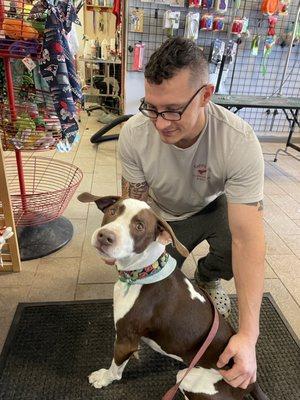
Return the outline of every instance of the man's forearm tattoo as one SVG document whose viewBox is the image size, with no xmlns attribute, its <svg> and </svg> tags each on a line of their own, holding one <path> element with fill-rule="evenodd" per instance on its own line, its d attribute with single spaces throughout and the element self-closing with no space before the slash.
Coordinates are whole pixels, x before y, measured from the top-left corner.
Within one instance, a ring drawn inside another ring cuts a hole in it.
<svg viewBox="0 0 300 400">
<path fill-rule="evenodd" d="M 148 185 L 146 182 L 138 183 L 134 184 L 127 181 L 122 177 L 122 196 L 124 197 L 128 197 L 137 199 L 142 200 L 146 200 L 148 195 Z"/>
<path fill-rule="evenodd" d="M 258 211 L 262 211 L 263 209 L 263 202 L 261 199 L 261 201 L 250 203 L 246 203 L 246 205 L 253 206 L 258 208 Z"/>
</svg>

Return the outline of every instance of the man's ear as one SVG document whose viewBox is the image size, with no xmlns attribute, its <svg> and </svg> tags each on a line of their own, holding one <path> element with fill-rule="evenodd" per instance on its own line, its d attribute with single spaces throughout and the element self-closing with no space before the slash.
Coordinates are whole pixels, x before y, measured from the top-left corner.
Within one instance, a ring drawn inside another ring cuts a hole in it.
<svg viewBox="0 0 300 400">
<path fill-rule="evenodd" d="M 87 192 L 85 192 L 80 194 L 77 198 L 80 202 L 86 203 L 91 202 L 95 202 L 98 208 L 103 212 L 108 207 L 112 205 L 122 198 L 119 196 L 107 196 L 101 197 L 93 195 Z"/>
<path fill-rule="evenodd" d="M 189 252 L 185 246 L 180 243 L 176 237 L 174 232 L 170 226 L 167 222 L 159 218 L 158 219 L 157 224 L 158 232 L 157 241 L 162 244 L 165 245 L 172 244 L 182 256 L 187 257 L 188 257 L 189 253 Z"/>
</svg>

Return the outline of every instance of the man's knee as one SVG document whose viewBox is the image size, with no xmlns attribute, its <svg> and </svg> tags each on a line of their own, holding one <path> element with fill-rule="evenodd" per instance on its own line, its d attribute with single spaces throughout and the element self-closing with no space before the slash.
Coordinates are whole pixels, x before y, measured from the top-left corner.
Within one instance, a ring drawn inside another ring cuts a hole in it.
<svg viewBox="0 0 300 400">
<path fill-rule="evenodd" d="M 206 256 L 199 259 L 197 268 L 199 276 L 205 281 L 214 280 L 220 278 L 225 279 L 223 280 L 228 280 L 232 279 L 233 275 L 232 262 L 232 255 L 231 248 L 227 248 L 220 252 L 221 251 L 216 252 L 210 251 Z"/>
</svg>

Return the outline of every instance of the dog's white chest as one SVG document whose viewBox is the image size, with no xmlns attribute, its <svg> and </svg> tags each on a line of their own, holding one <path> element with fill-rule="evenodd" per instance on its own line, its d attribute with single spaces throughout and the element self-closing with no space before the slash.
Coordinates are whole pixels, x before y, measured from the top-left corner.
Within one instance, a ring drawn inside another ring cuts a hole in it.
<svg viewBox="0 0 300 400">
<path fill-rule="evenodd" d="M 135 302 L 138 297 L 140 292 L 143 285 L 137 284 L 130 285 L 129 288 L 127 283 L 121 282 L 119 279 L 114 286 L 114 322 L 116 326 L 117 321 L 124 317 L 130 310 L 133 306 Z"/>
</svg>

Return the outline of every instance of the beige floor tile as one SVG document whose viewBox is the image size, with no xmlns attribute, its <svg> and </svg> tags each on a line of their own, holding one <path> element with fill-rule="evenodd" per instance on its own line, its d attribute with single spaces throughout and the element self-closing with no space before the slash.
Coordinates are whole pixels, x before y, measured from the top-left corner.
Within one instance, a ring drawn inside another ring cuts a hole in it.
<svg viewBox="0 0 300 400">
<path fill-rule="evenodd" d="M 206 256 L 208 254 L 209 250 L 209 245 L 207 241 L 205 240 L 197 246 L 192 252 L 194 256 L 196 261 L 200 258 Z"/>
<path fill-rule="evenodd" d="M 278 234 L 277 235 L 267 222 L 265 224 L 266 246 L 266 253 L 270 255 L 285 255 L 292 254 L 291 250 L 285 243 Z"/>
<path fill-rule="evenodd" d="M 117 177 L 117 193 L 120 197 L 122 194 L 122 184 L 121 175 L 118 174 Z"/>
<path fill-rule="evenodd" d="M 81 152 L 80 155 L 75 157 L 73 162 L 75 166 L 76 166 L 83 171 L 84 174 L 88 173 L 90 174 L 94 172 L 95 160 L 95 158 L 91 156 L 81 156 Z"/>
<path fill-rule="evenodd" d="M 78 149 L 77 154 L 80 154 L 81 157 L 89 157 L 95 158 L 97 153 L 97 149 L 94 144 L 88 143 L 84 143 L 80 144 Z"/>
<path fill-rule="evenodd" d="M 1 328 L 0 333 L 0 354 L 1 352 L 3 347 L 8 333 L 13 319 L 14 314 L 12 312 L 10 315 L 5 318 L 1 318 L 0 316 L 0 324 Z"/>
<path fill-rule="evenodd" d="M 54 155 L 53 158 L 55 160 L 64 161 L 62 162 L 71 163 L 72 165 L 75 156 L 75 152 L 73 151 L 72 151 L 68 153 L 61 153 L 57 151 Z"/>
<path fill-rule="evenodd" d="M 103 180 L 103 177 L 97 176 L 93 181 L 91 193 L 101 196 L 116 195 L 117 195 L 117 186 L 116 177 L 114 177 L 111 181 L 107 182 Z"/>
<path fill-rule="evenodd" d="M 268 279 L 273 279 L 277 278 L 277 276 L 271 265 L 266 258 L 265 263 L 265 278 Z"/>
<path fill-rule="evenodd" d="M 275 168 L 279 171 L 286 174 L 286 175 L 291 176 L 299 180 L 300 176 L 299 165 L 299 161 L 294 159 L 293 157 L 286 156 L 281 153 L 281 155 L 278 159 L 277 163 L 273 163 L 274 168 Z M 293 155 L 297 156 L 299 160 L 299 153 L 295 151 Z"/>
<path fill-rule="evenodd" d="M 299 317 L 300 313 L 300 309 L 299 307 L 289 292 L 285 287 L 282 282 L 278 279 L 268 279 L 265 283 L 265 292 L 270 292 L 272 295 L 276 303 L 282 312 L 296 334 L 300 339 L 300 319 Z"/>
<path fill-rule="evenodd" d="M 294 218 L 294 222 L 300 227 L 300 219 L 296 220 Z"/>
<path fill-rule="evenodd" d="M 185 261 L 182 268 L 183 273 L 188 277 L 188 278 L 193 279 L 195 270 L 196 268 L 196 263 L 193 254 L 190 254 L 188 258 Z"/>
<path fill-rule="evenodd" d="M 113 290 L 114 284 L 79 284 L 77 287 L 75 297 L 76 300 L 83 300 L 104 299 L 112 299 L 113 297 Z"/>
<path fill-rule="evenodd" d="M 17 273 L 10 272 L 6 273 L 0 273 L 0 287 L 13 287 L 26 286 L 31 285 L 34 278 L 36 274 L 38 265 L 41 259 L 37 259 L 35 260 L 27 261 L 23 261 L 21 265 L 21 271 Z"/>
<path fill-rule="evenodd" d="M 95 166 L 95 170 L 93 178 L 93 184 L 98 184 L 100 185 L 105 184 L 116 183 L 116 169 L 115 165 L 113 166 L 104 166 L 97 164 L 97 160 Z"/>
<path fill-rule="evenodd" d="M 91 239 L 92 235 L 96 229 L 100 228 L 102 221 L 103 217 L 103 213 L 99 210 L 95 204 L 96 203 L 90 203 L 86 228 L 86 234 L 85 239 L 91 247 Z"/>
<path fill-rule="evenodd" d="M 28 286 L 12 287 L 0 287 L 0 317 L 5 318 L 11 314 L 15 312 L 16 307 L 20 302 L 24 302 L 28 301 L 28 295 L 30 288 L 29 284 Z"/>
<path fill-rule="evenodd" d="M 298 304 L 300 307 L 300 258 L 295 256 L 291 255 L 289 256 L 269 256 L 268 261 L 279 278 Z"/>
<path fill-rule="evenodd" d="M 292 219 L 290 218 L 277 206 L 268 205 L 264 210 L 264 219 L 278 235 L 283 236 L 283 237 L 288 234 L 300 234 L 300 230 L 298 226 L 294 223 Z"/>
<path fill-rule="evenodd" d="M 38 266 L 38 270 L 28 296 L 29 301 L 46 301 L 73 300 L 74 298 L 78 278 L 80 258 L 43 258 Z"/>
<path fill-rule="evenodd" d="M 84 251 L 80 266 L 79 276 L 78 281 L 79 284 L 88 283 L 92 284 L 97 283 L 115 283 L 118 277 L 118 275 L 115 266 L 106 265 L 99 255 L 96 252 L 96 250 L 92 249 L 90 245 L 88 245 L 87 252 Z"/>
<path fill-rule="evenodd" d="M 293 279 L 300 278 L 300 259 L 297 257 L 293 255 L 269 255 L 268 257 L 267 255 L 267 260 L 270 265 L 274 271 L 280 279 L 287 278 Z"/>
<path fill-rule="evenodd" d="M 86 219 L 88 214 L 88 209 L 89 205 L 86 203 L 82 203 L 78 201 L 77 196 L 81 192 L 77 192 L 72 198 L 66 209 L 63 214 L 64 217 L 71 219 Z"/>
<path fill-rule="evenodd" d="M 116 155 L 115 150 L 110 150 L 112 149 L 106 150 L 99 149 L 101 150 L 97 152 L 96 161 L 96 170 L 97 172 L 100 166 L 104 167 L 107 166 L 112 167 L 110 166 L 116 167 Z"/>
<path fill-rule="evenodd" d="M 300 234 L 296 235 L 285 235 L 283 238 L 288 247 L 292 250 L 293 253 L 300 258 Z"/>
<path fill-rule="evenodd" d="M 294 279 L 288 278 L 286 278 L 282 279 L 283 284 L 297 303 L 300 308 L 300 279 L 299 277 Z M 299 307 L 299 312 L 298 319 L 300 319 L 300 309 Z"/>
<path fill-rule="evenodd" d="M 117 165 L 116 163 L 117 167 L 117 173 L 121 175 L 122 173 L 122 168 L 121 163 L 119 159 L 117 159 Z"/>
<path fill-rule="evenodd" d="M 107 141 L 100 144 L 98 144 L 98 152 L 110 150 L 116 150 L 117 142 L 116 140 L 109 140 L 111 141 Z M 109 132 L 115 133 L 117 133 L 112 130 Z"/>
<path fill-rule="evenodd" d="M 90 192 L 91 190 L 93 178 L 93 173 L 84 173 L 83 176 L 83 178 L 81 182 L 76 191 L 78 193 L 86 192 Z"/>
<path fill-rule="evenodd" d="M 299 180 L 289 175 L 290 176 L 288 176 L 286 171 L 283 171 L 279 169 L 277 165 L 273 166 L 274 165 L 270 166 L 267 162 L 266 164 L 266 175 L 278 186 L 287 193 L 288 193 L 290 197 L 294 198 L 297 201 L 300 197 L 300 187 Z"/>
<path fill-rule="evenodd" d="M 300 220 L 300 198 L 299 196 L 299 201 L 297 201 L 291 197 L 286 193 L 283 195 L 272 195 L 272 200 L 276 205 L 280 207 L 281 210 L 285 213 L 293 220 L 298 219 Z M 299 184 L 300 186 L 300 181 Z"/>
<path fill-rule="evenodd" d="M 264 186 L 264 194 L 271 196 L 275 194 L 278 195 L 284 195 L 285 193 L 286 192 L 277 185 L 277 184 L 267 177 L 265 177 Z"/>
</svg>

